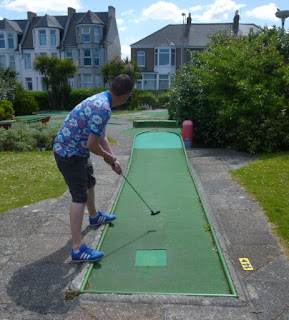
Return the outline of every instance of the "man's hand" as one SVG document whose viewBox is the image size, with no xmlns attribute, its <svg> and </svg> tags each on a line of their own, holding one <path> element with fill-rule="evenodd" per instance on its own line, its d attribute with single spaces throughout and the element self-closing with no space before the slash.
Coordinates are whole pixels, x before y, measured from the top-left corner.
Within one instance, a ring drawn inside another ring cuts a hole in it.
<svg viewBox="0 0 289 320">
<path fill-rule="evenodd" d="M 112 168 L 116 173 L 120 175 L 122 173 L 122 169 L 120 164 L 118 160 L 116 160 L 112 166 Z"/>
</svg>

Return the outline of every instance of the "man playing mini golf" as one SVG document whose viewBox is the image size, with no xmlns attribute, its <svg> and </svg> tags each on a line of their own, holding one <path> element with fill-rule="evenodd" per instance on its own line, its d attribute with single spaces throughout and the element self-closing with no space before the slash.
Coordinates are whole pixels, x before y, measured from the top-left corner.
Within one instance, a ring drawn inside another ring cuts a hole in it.
<svg viewBox="0 0 289 320">
<path fill-rule="evenodd" d="M 83 101 L 75 107 L 65 119 L 56 137 L 53 148 L 56 162 L 58 167 L 64 178 L 72 197 L 72 202 L 70 208 L 70 223 L 72 239 L 72 245 L 71 254 L 73 262 L 97 261 L 104 256 L 104 253 L 88 248 L 82 240 L 81 230 L 85 206 L 87 206 L 90 225 L 100 225 L 113 221 L 117 216 L 105 214 L 95 208 L 95 199 L 94 188 L 96 181 L 92 164 L 90 157 L 90 152 L 102 157 L 106 163 L 110 165 L 117 174 L 122 174 L 122 169 L 120 163 L 114 156 L 105 133 L 105 129 L 111 114 L 111 108 L 121 105 L 128 99 L 134 86 L 133 80 L 127 75 L 122 74 L 113 79 L 110 90 L 92 96 Z"/>
</svg>

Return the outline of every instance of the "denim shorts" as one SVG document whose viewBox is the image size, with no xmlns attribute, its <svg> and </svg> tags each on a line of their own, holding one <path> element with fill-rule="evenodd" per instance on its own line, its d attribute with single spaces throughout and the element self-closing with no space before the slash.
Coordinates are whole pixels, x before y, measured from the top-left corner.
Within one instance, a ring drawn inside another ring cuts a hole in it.
<svg viewBox="0 0 289 320">
<path fill-rule="evenodd" d="M 66 157 L 62 157 L 55 153 L 54 154 L 56 163 L 65 180 L 65 181 L 69 188 L 72 197 L 72 201 L 78 203 L 86 203 L 88 198 L 88 189 L 89 189 L 95 186 L 96 182 L 94 175 L 92 162 L 90 158 L 78 156 Z"/>
</svg>

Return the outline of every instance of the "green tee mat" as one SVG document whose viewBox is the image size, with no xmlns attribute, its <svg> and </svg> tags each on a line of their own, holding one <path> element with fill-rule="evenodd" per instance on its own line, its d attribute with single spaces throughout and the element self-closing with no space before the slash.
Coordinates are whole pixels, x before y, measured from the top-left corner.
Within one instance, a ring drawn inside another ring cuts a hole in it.
<svg viewBox="0 0 289 320">
<path fill-rule="evenodd" d="M 213 228 L 208 228 L 210 221 L 188 163 L 181 136 L 170 132 L 142 132 L 135 137 L 127 178 L 134 187 L 154 211 L 161 210 L 160 214 L 151 217 L 149 210 L 124 179 L 112 211 L 117 217 L 112 225 L 106 225 L 97 250 L 106 252 L 104 258 L 99 262 L 91 264 L 80 290 L 81 293 L 152 294 L 169 294 L 219 296 L 237 296 L 235 289 L 216 237 Z"/>
</svg>

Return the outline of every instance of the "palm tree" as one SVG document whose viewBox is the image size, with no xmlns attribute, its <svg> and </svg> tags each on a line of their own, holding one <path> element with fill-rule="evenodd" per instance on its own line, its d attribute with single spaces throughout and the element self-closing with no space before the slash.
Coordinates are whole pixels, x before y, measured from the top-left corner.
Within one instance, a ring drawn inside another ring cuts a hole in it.
<svg viewBox="0 0 289 320">
<path fill-rule="evenodd" d="M 42 56 L 40 55 L 35 58 L 34 63 L 34 69 L 44 76 L 43 78 L 43 82 L 47 89 L 49 101 L 49 106 L 61 106 L 63 109 L 65 102 L 65 100 L 71 90 L 71 88 L 68 82 L 68 78 L 72 78 L 75 74 L 77 70 L 77 68 L 71 59 L 66 59 L 62 60 L 56 57 Z"/>
</svg>

